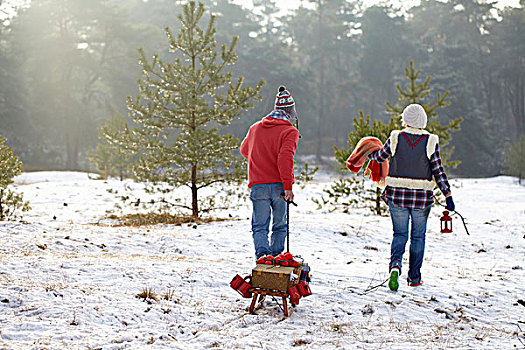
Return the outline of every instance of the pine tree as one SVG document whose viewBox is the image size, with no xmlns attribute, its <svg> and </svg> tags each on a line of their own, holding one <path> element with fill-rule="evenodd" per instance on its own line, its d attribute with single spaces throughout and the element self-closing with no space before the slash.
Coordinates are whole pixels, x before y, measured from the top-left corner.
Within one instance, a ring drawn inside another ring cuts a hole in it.
<svg viewBox="0 0 525 350">
<path fill-rule="evenodd" d="M 204 30 L 199 24 L 206 12 L 203 4 L 190 1 L 183 7 L 183 15 L 177 16 L 182 26 L 178 35 L 174 36 L 167 26 L 165 30 L 173 60 L 167 63 L 156 54 L 149 62 L 143 50 L 139 51 L 143 75 L 139 83 L 139 95 L 134 99 L 128 98 L 128 107 L 134 124 L 131 128 L 134 140 L 129 149 L 140 154 L 138 165 L 133 170 L 139 180 L 166 183 L 173 187 L 184 185 L 191 189 L 191 205 L 186 206 L 196 219 L 204 209 L 199 207 L 198 190 L 213 184 L 238 182 L 244 178 L 243 164 L 234 150 L 238 148 L 239 140 L 231 135 L 222 135 L 218 127 L 227 125 L 244 110 L 252 107 L 251 99 L 259 98 L 262 80 L 254 87 L 243 87 L 243 78 L 239 77 L 235 84 L 232 80 L 232 73 L 224 71 L 226 67 L 235 63 L 238 58 L 234 51 L 239 37 L 233 38 L 229 47 L 223 44 L 218 51 L 215 36 L 216 16 L 210 14 L 207 26 Z"/>
<path fill-rule="evenodd" d="M 448 125 L 442 125 L 438 119 L 438 114 L 437 110 L 446 106 L 450 103 L 447 99 L 448 91 L 442 94 L 438 92 L 435 102 L 429 102 L 431 90 L 430 86 L 431 76 L 429 76 L 422 82 L 418 82 L 421 71 L 414 68 L 413 61 L 410 61 L 409 66 L 405 68 L 405 76 L 410 82 L 404 90 L 399 84 L 396 87 L 398 94 L 397 104 L 393 105 L 387 101 L 387 105 L 386 112 L 391 115 L 389 123 L 387 124 L 376 119 L 371 121 L 368 115 L 365 117 L 363 112 L 359 110 L 359 118 L 353 117 L 353 130 L 348 134 L 347 149 L 334 146 L 334 154 L 336 159 L 342 168 L 345 168 L 346 161 L 362 137 L 369 136 L 375 137 L 383 141 L 387 139 L 392 131 L 402 129 L 402 122 L 400 116 L 405 107 L 410 104 L 417 103 L 423 106 L 428 116 L 428 121 L 426 129 L 430 132 L 438 135 L 440 139 L 440 146 L 446 146 L 452 137 L 449 131 L 458 130 L 462 119 L 458 118 L 450 120 Z M 377 187 L 375 194 L 368 191 L 362 191 L 361 195 L 365 200 L 374 202 L 374 210 L 379 216 L 382 212 L 380 197 L 381 191 Z M 452 153 L 453 147 L 441 151 L 443 163 L 449 166 L 456 166 L 460 161 L 446 161 Z M 335 187 L 336 192 L 340 191 Z M 365 163 L 363 168 L 367 168 Z"/>
<path fill-rule="evenodd" d="M 525 175 L 525 135 L 522 134 L 519 139 L 517 143 L 507 148 L 505 152 L 504 166 L 506 169 L 505 173 L 509 175 L 518 176 L 518 181 L 521 186 L 523 176 Z"/>
<path fill-rule="evenodd" d="M 88 155 L 90 162 L 95 165 L 102 175 L 102 179 L 106 180 L 110 176 L 117 176 L 122 180 L 130 175 L 130 165 L 133 159 L 133 155 L 126 151 L 126 147 L 131 141 L 131 137 L 128 125 L 123 114 L 117 113 L 112 117 L 103 126 L 99 128 L 99 142 L 96 147 L 96 151 L 90 151 Z"/>
<path fill-rule="evenodd" d="M 402 122 L 400 117 L 404 108 L 410 104 L 416 103 L 422 105 L 426 112 L 428 117 L 428 121 L 426 129 L 430 132 L 438 135 L 440 140 L 440 149 L 444 148 L 450 141 L 452 136 L 450 131 L 458 130 L 462 119 L 458 118 L 450 120 L 448 125 L 441 125 L 438 116 L 437 110 L 446 106 L 450 103 L 447 99 L 449 91 L 437 94 L 435 103 L 429 102 L 431 76 L 427 76 L 423 82 L 418 82 L 421 71 L 414 68 L 413 61 L 410 61 L 409 66 L 405 68 L 405 76 L 410 81 L 404 90 L 398 83 L 396 87 L 398 94 L 398 98 L 395 105 L 387 101 L 386 104 L 386 112 L 391 116 L 388 124 L 384 123 L 377 119 L 373 119 L 370 125 L 370 115 L 365 117 L 362 111 L 359 111 L 359 118 L 353 117 L 353 131 L 349 132 L 347 143 L 349 149 L 334 147 L 336 160 L 344 167 L 346 161 L 361 138 L 367 136 L 372 136 L 384 141 L 387 139 L 392 131 L 402 129 Z M 449 166 L 455 166 L 460 162 L 456 161 L 445 161 L 452 155 L 453 148 L 446 149 L 441 151 L 447 156 L 442 156 L 444 162 Z"/>
<path fill-rule="evenodd" d="M 390 133 L 389 125 L 382 122 L 376 119 L 371 120 L 369 114 L 365 117 L 364 113 L 361 109 L 359 112 L 359 117 L 353 117 L 353 130 L 348 135 L 347 144 L 349 148 L 339 148 L 334 145 L 334 154 L 336 159 L 340 165 L 342 170 L 346 170 L 346 161 L 361 138 L 369 136 L 375 137 L 381 140 L 386 140 Z"/>
<path fill-rule="evenodd" d="M 364 115 L 363 111 L 359 110 L 359 117 L 353 117 L 353 130 L 348 134 L 347 145 L 350 147 L 347 149 L 334 146 L 334 154 L 342 170 L 346 170 L 346 161 L 361 138 L 369 136 L 375 137 L 381 140 L 385 140 L 389 136 L 390 132 L 389 125 L 382 122 L 376 119 L 372 120 L 369 115 Z M 358 190 L 360 197 L 368 203 L 370 203 L 369 207 L 378 215 L 380 215 L 385 211 L 381 204 L 380 196 L 381 192 L 379 187 L 373 190 L 371 189 L 366 189 L 363 184 L 359 186 L 352 185 L 351 187 Z M 336 193 L 344 194 L 346 192 L 336 186 L 332 186 L 332 190 Z M 340 178 L 339 184 L 344 185 L 348 185 Z M 366 168 L 366 165 L 362 168 Z"/>
<path fill-rule="evenodd" d="M 430 102 L 431 87 L 430 86 L 431 76 L 427 76 L 423 82 L 417 82 L 422 70 L 415 70 L 412 59 L 405 69 L 405 75 L 408 79 L 409 83 L 404 90 L 398 83 L 396 87 L 398 94 L 398 99 L 394 105 L 387 101 L 386 103 L 387 107 L 386 112 L 391 116 L 389 126 L 389 133 L 393 130 L 402 128 L 400 115 L 406 106 L 416 103 L 421 105 L 424 108 L 428 118 L 428 122 L 426 128 L 429 132 L 439 136 L 440 152 L 444 166 L 455 167 L 461 162 L 449 160 L 453 152 L 454 147 L 447 147 L 452 137 L 451 131 L 459 130 L 462 118 L 458 117 L 454 119 L 450 119 L 448 125 L 441 125 L 437 110 L 447 106 L 451 103 L 447 99 L 449 91 L 442 93 L 438 92 L 436 98 L 435 102 Z"/>
<path fill-rule="evenodd" d="M 6 138 L 0 138 L 0 221 L 3 220 L 16 218 L 16 213 L 18 210 L 25 211 L 30 210 L 28 202 L 23 202 L 23 196 L 12 191 L 7 187 L 14 182 L 12 178 L 22 173 L 22 164 L 18 159 L 13 150 L 6 143 Z"/>
</svg>

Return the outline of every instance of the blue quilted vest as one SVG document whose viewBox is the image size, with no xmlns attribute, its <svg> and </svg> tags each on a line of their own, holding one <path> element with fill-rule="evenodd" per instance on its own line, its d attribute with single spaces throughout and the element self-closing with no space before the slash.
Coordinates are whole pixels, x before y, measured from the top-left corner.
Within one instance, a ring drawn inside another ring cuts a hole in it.
<svg viewBox="0 0 525 350">
<path fill-rule="evenodd" d="M 429 140 L 429 134 L 418 135 L 405 132 L 400 132 L 398 138 L 397 146 L 394 154 L 391 159 L 389 170 L 389 177 L 395 177 L 426 180 L 431 181 L 432 177 L 431 166 L 430 161 L 427 156 L 427 144 Z"/>
</svg>

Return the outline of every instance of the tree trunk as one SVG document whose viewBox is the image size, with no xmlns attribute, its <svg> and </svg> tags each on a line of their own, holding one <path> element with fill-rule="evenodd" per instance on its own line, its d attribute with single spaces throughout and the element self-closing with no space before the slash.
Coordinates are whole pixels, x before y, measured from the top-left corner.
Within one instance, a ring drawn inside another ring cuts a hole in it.
<svg viewBox="0 0 525 350">
<path fill-rule="evenodd" d="M 376 187 L 376 214 L 379 215 L 381 214 L 381 197 L 380 199 L 381 193 L 381 189 L 378 187 Z"/>
<path fill-rule="evenodd" d="M 323 13 L 322 4 L 322 0 L 319 0 L 319 17 L 318 40 L 318 49 L 320 57 L 320 77 L 318 86 L 319 100 L 319 110 L 316 122 L 317 132 L 316 153 L 316 157 L 319 162 L 321 159 L 322 137 L 321 134 L 321 126 L 323 121 L 324 103 L 324 54 L 321 49 L 323 40 L 323 32 L 322 23 L 323 19 L 322 15 Z"/>
<path fill-rule="evenodd" d="M 321 75 L 319 87 L 320 101 L 319 111 L 317 119 L 317 136 L 316 159 L 321 160 L 322 139 L 321 124 L 322 126 L 324 107 L 324 68 L 322 63 L 321 65 Z"/>
<path fill-rule="evenodd" d="M 0 220 L 3 220 L 4 218 L 4 214 L 3 210 L 2 201 L 4 195 L 4 191 L 2 188 L 0 191 Z"/>
<path fill-rule="evenodd" d="M 192 215 L 194 219 L 197 219 L 199 215 L 197 185 L 197 165 L 195 162 L 192 166 L 191 176 L 192 204 Z M 195 131 L 197 130 L 195 110 L 191 110 L 191 124 L 190 128 L 194 131 L 194 135 L 196 135 Z M 196 69 L 196 55 L 192 55 L 192 71 L 195 76 Z M 197 93 L 193 92 L 192 96 L 194 100 Z"/>
<path fill-rule="evenodd" d="M 78 137 L 76 137 L 69 132 L 67 136 L 66 147 L 67 158 L 66 161 L 66 168 L 69 170 L 77 170 L 78 168 Z"/>
<path fill-rule="evenodd" d="M 192 192 L 192 215 L 195 219 L 198 218 L 199 214 L 198 202 L 197 191 L 197 183 L 196 185 L 197 179 L 197 167 L 195 164 L 192 168 L 192 184 L 191 188 Z"/>
<path fill-rule="evenodd" d="M 516 66 L 518 67 L 512 76 L 507 76 L 503 82 L 504 90 L 504 95 L 510 108 L 511 131 L 511 134 L 516 140 L 523 131 L 523 123 L 525 119 L 525 86 L 523 78 L 523 71 L 520 66 L 520 62 L 518 61 Z"/>
</svg>

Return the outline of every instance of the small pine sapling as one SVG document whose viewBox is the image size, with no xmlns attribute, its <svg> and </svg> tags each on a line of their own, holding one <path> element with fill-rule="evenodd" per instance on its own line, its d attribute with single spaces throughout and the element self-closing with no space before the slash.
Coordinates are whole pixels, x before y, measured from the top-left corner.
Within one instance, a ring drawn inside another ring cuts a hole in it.
<svg viewBox="0 0 525 350">
<path fill-rule="evenodd" d="M 0 138 L 0 221 L 5 220 L 15 220 L 19 217 L 18 212 L 24 212 L 30 210 L 29 203 L 23 200 L 23 196 L 13 191 L 8 187 L 14 182 L 13 178 L 19 175 L 23 172 L 22 163 L 14 153 L 14 150 L 7 145 L 5 138 Z"/>
<path fill-rule="evenodd" d="M 348 135 L 347 144 L 349 148 L 339 148 L 334 145 L 334 155 L 341 169 L 345 171 L 345 176 L 349 176 L 346 167 L 346 161 L 361 138 L 371 136 L 384 140 L 389 136 L 390 132 L 388 125 L 378 120 L 371 120 L 370 115 L 365 116 L 362 110 L 359 110 L 359 117 L 353 117 L 353 130 Z M 364 203 L 365 207 L 369 208 L 378 215 L 383 215 L 386 211 L 385 207 L 380 198 L 381 192 L 379 188 L 372 188 L 365 186 L 362 170 L 359 174 L 363 177 L 363 179 L 356 183 L 360 186 L 353 186 L 354 192 Z M 354 206 L 364 205 L 359 201 L 355 200 L 350 202 Z M 367 163 L 364 163 L 363 170 L 366 169 Z M 344 182 L 342 177 L 339 182 L 341 184 Z M 340 191 L 338 193 L 345 193 Z M 333 198 L 338 198 L 334 196 Z"/>
<path fill-rule="evenodd" d="M 324 189 L 321 198 L 313 198 L 312 201 L 318 205 L 317 210 L 325 209 L 329 211 L 341 210 L 343 212 L 348 214 L 350 207 L 357 207 L 359 203 L 359 196 L 364 190 L 364 180 L 356 175 L 348 177 L 341 177 L 330 185 L 330 188 Z"/>
<path fill-rule="evenodd" d="M 319 171 L 319 167 L 315 166 L 314 168 L 310 168 L 310 166 L 307 162 L 303 163 L 303 165 L 302 169 L 297 162 L 294 167 L 295 179 L 295 184 L 299 185 L 300 188 L 303 189 L 305 188 L 306 184 L 314 179 L 314 175 Z"/>
<path fill-rule="evenodd" d="M 521 185 L 523 176 L 525 175 L 525 134 L 521 135 L 516 143 L 512 145 L 507 147 L 505 151 L 504 162 L 503 164 L 506 169 L 505 174 L 517 176 L 519 184 Z"/>
</svg>

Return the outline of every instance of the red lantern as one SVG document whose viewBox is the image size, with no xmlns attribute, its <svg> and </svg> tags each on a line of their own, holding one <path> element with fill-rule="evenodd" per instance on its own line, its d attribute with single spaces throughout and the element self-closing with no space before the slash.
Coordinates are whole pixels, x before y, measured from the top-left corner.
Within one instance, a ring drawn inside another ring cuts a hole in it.
<svg viewBox="0 0 525 350">
<path fill-rule="evenodd" d="M 444 210 L 443 215 L 440 220 L 441 222 L 441 233 L 452 233 L 452 218 L 448 215 L 449 213 L 449 211 L 445 211 Z"/>
</svg>

